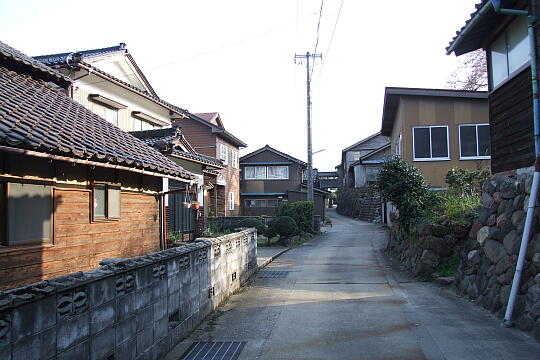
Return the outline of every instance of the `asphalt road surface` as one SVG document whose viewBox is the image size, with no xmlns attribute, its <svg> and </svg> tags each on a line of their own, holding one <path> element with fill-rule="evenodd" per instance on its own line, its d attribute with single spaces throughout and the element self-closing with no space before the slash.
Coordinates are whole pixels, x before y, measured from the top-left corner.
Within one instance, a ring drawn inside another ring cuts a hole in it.
<svg viewBox="0 0 540 360">
<path fill-rule="evenodd" d="M 517 330 L 501 328 L 497 318 L 474 304 L 455 295 L 452 290 L 429 283 L 416 282 L 393 269 L 388 260 L 379 250 L 384 247 L 388 231 L 383 226 L 346 218 L 329 211 L 334 227 L 324 228 L 325 233 L 302 246 L 292 249 L 270 263 L 238 294 L 233 296 L 201 325 L 193 334 L 182 342 L 169 354 L 168 359 L 201 359 L 262 359 L 266 360 L 319 359 L 367 359 L 372 360 L 405 359 L 482 359 L 540 359 L 540 345 L 532 337 Z M 218 347 L 225 356 L 209 355 Z M 197 342 L 211 342 L 211 344 L 197 344 Z"/>
</svg>

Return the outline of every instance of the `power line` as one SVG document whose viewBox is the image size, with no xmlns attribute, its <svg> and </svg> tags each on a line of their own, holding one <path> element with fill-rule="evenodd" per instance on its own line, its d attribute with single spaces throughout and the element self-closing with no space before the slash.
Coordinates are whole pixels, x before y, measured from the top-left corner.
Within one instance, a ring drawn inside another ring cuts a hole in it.
<svg viewBox="0 0 540 360">
<path fill-rule="evenodd" d="M 202 56 L 210 54 L 214 52 L 220 51 L 226 48 L 234 46 L 257 38 L 268 34 L 282 29 L 291 25 L 296 24 L 300 21 L 303 21 L 311 17 L 317 13 L 313 13 L 308 15 L 307 15 L 299 20 L 297 18 L 294 22 L 290 22 L 258 34 L 220 46 L 216 48 L 199 53 L 188 57 L 171 62 L 163 64 L 153 67 L 145 69 L 146 72 L 170 66 Z M 116 77 L 120 78 L 126 78 L 130 76 L 135 74 L 133 71 L 132 73 Z M 84 84 L 89 85 L 109 81 L 107 80 L 101 80 L 95 82 Z"/>
<path fill-rule="evenodd" d="M 321 5 L 319 13 L 319 17 L 317 27 L 317 31 L 316 42 L 313 54 L 316 54 L 319 41 L 320 29 L 320 25 L 322 16 L 322 12 L 324 3 L 324 0 L 321 0 Z M 312 78 L 313 72 L 313 68 L 312 68 L 310 77 L 311 76 Z"/>
<path fill-rule="evenodd" d="M 321 66 L 321 70 L 320 70 L 317 78 L 319 79 L 323 71 L 325 62 L 328 57 L 328 54 L 330 50 L 334 36 L 340 16 L 344 0 L 341 0 L 341 1 L 337 16 L 336 21 L 335 21 L 332 33 L 328 46 L 326 53 L 326 55 L 322 62 Z"/>
</svg>

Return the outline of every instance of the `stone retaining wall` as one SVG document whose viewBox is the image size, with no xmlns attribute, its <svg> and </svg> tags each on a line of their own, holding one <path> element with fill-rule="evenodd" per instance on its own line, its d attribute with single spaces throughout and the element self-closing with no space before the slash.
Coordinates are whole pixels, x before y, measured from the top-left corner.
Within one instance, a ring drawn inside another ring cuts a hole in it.
<svg viewBox="0 0 540 360">
<path fill-rule="evenodd" d="M 338 192 L 337 206 L 336 210 L 339 214 L 360 219 L 361 220 L 382 223 L 382 201 L 379 193 L 370 187 L 349 189 L 347 188 L 340 188 Z"/>
<path fill-rule="evenodd" d="M 478 218 L 472 227 L 469 239 L 460 253 L 461 260 L 456 283 L 458 292 L 468 297 L 487 309 L 496 313 L 500 318 L 504 316 L 514 274 L 526 215 L 532 178 L 531 169 L 519 170 L 515 177 L 498 176 L 491 179 L 484 184 L 481 200 L 482 205 Z M 539 212 L 537 208 L 534 215 L 532 236 L 529 243 L 519 291 L 514 312 L 513 319 L 519 328 L 526 331 L 534 331 L 535 338 L 540 341 L 540 229 Z"/>
<path fill-rule="evenodd" d="M 4 360 L 34 359 L 161 359 L 176 344 L 192 330 L 227 297 L 239 288 L 256 270 L 256 229 L 248 229 L 243 231 L 213 239 L 198 239 L 195 243 L 135 258 L 119 259 L 92 271 L 76 273 L 0 293 L 0 358 Z"/>
<path fill-rule="evenodd" d="M 400 259 L 415 276 L 429 275 L 441 264 L 455 256 L 458 256 L 459 264 L 454 283 L 457 292 L 496 314 L 502 319 L 506 309 L 515 270 L 527 209 L 532 178 L 532 169 L 522 169 L 514 176 L 496 176 L 490 179 L 484 184 L 478 217 L 469 229 L 455 226 L 431 225 L 421 225 L 417 227 L 417 234 L 410 236 L 403 235 L 397 223 L 392 226 L 388 250 Z M 525 331 L 532 331 L 535 338 L 540 342 L 540 213 L 538 203 L 534 215 L 532 235 L 529 244 L 513 317 L 516 326 Z"/>
<path fill-rule="evenodd" d="M 427 277 L 433 274 L 439 266 L 452 261 L 458 257 L 462 244 L 466 240 L 468 232 L 468 227 L 459 225 L 427 224 L 422 224 L 418 225 L 414 234 L 407 236 L 401 230 L 398 223 L 392 223 L 390 240 L 388 246 L 388 251 L 395 255 L 415 277 Z"/>
</svg>

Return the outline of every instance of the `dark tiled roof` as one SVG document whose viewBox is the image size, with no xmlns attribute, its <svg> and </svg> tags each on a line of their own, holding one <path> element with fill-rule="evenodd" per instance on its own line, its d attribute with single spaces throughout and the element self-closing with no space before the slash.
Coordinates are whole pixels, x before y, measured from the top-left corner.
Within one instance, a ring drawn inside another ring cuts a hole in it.
<svg viewBox="0 0 540 360">
<path fill-rule="evenodd" d="M 216 118 L 218 115 L 218 113 L 216 112 L 210 112 L 208 113 L 197 113 L 193 114 L 204 120 L 217 126 L 221 127 L 222 126 L 212 123 L 212 120 Z"/>
<path fill-rule="evenodd" d="M 274 148 L 268 145 L 265 145 L 265 146 L 261 148 L 243 156 L 240 159 L 240 163 L 247 161 L 245 160 L 264 151 L 269 151 L 286 158 L 292 161 L 300 164 L 304 166 L 308 166 L 306 165 L 308 164 L 303 161 L 293 157 Z"/>
<path fill-rule="evenodd" d="M 134 136 L 142 140 L 146 144 L 154 148 L 163 153 L 167 153 L 194 160 L 201 163 L 222 168 L 224 167 L 222 161 L 212 157 L 193 152 L 184 151 L 175 147 L 174 143 L 172 142 L 179 141 L 185 142 L 188 148 L 192 149 L 181 133 L 180 127 L 172 127 L 170 128 L 155 129 L 151 130 L 129 132 Z"/>
<path fill-rule="evenodd" d="M 40 79 L 55 80 L 62 82 L 64 84 L 72 83 L 70 79 L 61 73 L 30 57 L 4 43 L 0 41 L 0 57 L 2 60 L 2 64 L 12 62 L 10 68 L 14 68 L 16 64 L 17 71 L 26 70 L 23 73 L 31 75 Z"/>
<path fill-rule="evenodd" d="M 128 53 L 124 42 L 119 44 L 120 45 L 109 47 L 96 49 L 76 51 L 78 53 L 83 57 L 91 57 L 118 52 Z M 65 52 L 67 53 L 52 54 L 48 55 L 34 56 L 34 60 L 35 59 L 47 65 L 62 65 L 66 64 L 66 59 L 69 55 L 75 52 Z"/>
<path fill-rule="evenodd" d="M 192 179 L 193 175 L 141 141 L 118 128 L 71 99 L 60 89 L 56 88 L 45 82 L 0 66 L 0 144 L 25 149 L 99 162 L 116 164 L 186 179 Z"/>
<path fill-rule="evenodd" d="M 482 0 L 475 5 L 476 11 L 470 14 L 470 16 L 463 27 L 459 30 L 450 42 L 446 50 L 448 55 L 453 52 L 458 56 L 484 47 L 486 40 L 498 30 L 501 23 L 505 21 L 509 21 L 513 18 L 507 15 L 496 13 L 491 3 L 491 0 Z M 528 5 L 529 1 L 501 0 L 501 8 L 510 8 L 518 10 L 522 10 Z"/>
</svg>

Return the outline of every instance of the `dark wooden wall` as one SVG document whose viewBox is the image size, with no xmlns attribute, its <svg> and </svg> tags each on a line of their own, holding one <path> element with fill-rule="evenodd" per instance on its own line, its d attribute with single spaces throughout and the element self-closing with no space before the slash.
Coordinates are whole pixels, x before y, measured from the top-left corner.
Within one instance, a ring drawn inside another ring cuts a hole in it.
<svg viewBox="0 0 540 360">
<path fill-rule="evenodd" d="M 530 166 L 534 165 L 534 139 L 531 84 L 530 67 L 526 69 L 490 94 L 489 101 L 490 116 L 491 150 L 492 154 L 491 163 L 492 172 L 496 173 Z"/>
</svg>

